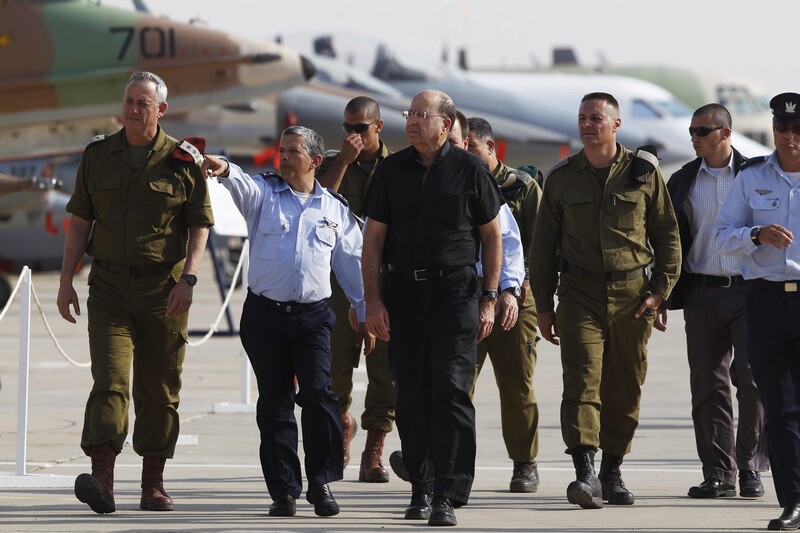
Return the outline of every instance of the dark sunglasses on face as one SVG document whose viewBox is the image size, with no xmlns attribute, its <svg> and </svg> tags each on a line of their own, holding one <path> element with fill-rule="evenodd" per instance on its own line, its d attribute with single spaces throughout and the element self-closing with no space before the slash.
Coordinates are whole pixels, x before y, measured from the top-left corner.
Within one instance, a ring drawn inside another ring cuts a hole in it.
<svg viewBox="0 0 800 533">
<path fill-rule="evenodd" d="M 781 133 L 786 133 L 790 131 L 795 135 L 800 135 L 800 124 L 776 123 L 774 126 L 775 130 Z"/>
<path fill-rule="evenodd" d="M 350 124 L 344 121 L 341 125 L 344 131 L 348 134 L 353 132 L 361 134 L 367 131 L 369 127 L 377 123 L 377 119 L 370 123 Z"/>
<path fill-rule="evenodd" d="M 702 127 L 689 127 L 690 136 L 698 135 L 696 136 L 700 137 L 704 137 L 708 136 L 711 132 L 719 130 L 725 128 L 722 126 L 711 128 L 700 126 Z"/>
</svg>

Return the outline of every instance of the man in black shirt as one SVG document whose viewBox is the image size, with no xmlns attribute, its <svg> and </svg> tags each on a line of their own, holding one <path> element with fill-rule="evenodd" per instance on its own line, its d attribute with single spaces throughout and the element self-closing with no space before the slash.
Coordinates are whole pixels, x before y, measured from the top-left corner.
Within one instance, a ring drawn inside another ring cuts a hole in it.
<svg viewBox="0 0 800 533">
<path fill-rule="evenodd" d="M 456 525 L 453 508 L 467 503 L 473 479 L 476 448 L 474 410 L 470 397 L 476 361 L 476 342 L 489 335 L 493 326 L 501 260 L 501 236 L 497 217 L 502 199 L 488 167 L 478 157 L 453 147 L 446 141 L 456 113 L 451 99 L 443 92 L 426 90 L 415 96 L 406 114 L 406 133 L 411 146 L 386 158 L 373 177 L 373 190 L 367 212 L 362 263 L 369 330 L 389 343 L 389 359 L 397 384 L 396 421 L 401 439 L 404 461 L 412 481 L 412 500 L 404 515 L 408 519 L 429 519 L 429 525 Z M 484 287 L 480 286 L 474 269 L 479 245 L 483 251 Z M 389 266 L 381 288 L 379 274 L 382 262 Z"/>
</svg>

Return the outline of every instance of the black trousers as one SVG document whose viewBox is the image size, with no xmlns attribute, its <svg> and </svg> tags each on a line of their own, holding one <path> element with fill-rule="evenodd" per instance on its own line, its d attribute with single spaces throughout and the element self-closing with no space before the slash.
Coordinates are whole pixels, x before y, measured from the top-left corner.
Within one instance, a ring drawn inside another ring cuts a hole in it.
<svg viewBox="0 0 800 533">
<path fill-rule="evenodd" d="M 754 377 L 764 405 L 769 459 L 779 504 L 783 507 L 800 502 L 800 292 L 787 293 L 776 290 L 781 285 L 755 280 L 749 283 L 746 299 L 746 312 L 749 356 Z"/>
<path fill-rule="evenodd" d="M 452 273 L 440 279 L 420 282 L 402 279 L 388 273 L 383 279 L 383 295 L 390 319 L 389 359 L 397 384 L 396 420 L 405 463 L 415 490 L 422 490 L 467 503 L 474 477 L 476 447 L 475 414 L 470 395 L 474 380 L 476 360 L 479 284 L 474 270 L 467 268 Z"/>
<path fill-rule="evenodd" d="M 296 402 L 302 409 L 301 418 L 306 475 L 310 484 L 322 484 L 343 479 L 343 434 L 339 401 L 331 390 L 331 376 L 330 333 L 336 321 L 335 316 L 324 301 L 298 312 L 289 313 L 266 303 L 260 296 L 249 292 L 244 305 L 240 328 L 241 340 L 255 373 L 259 394 L 256 417 L 261 436 L 260 459 L 264 476 L 270 495 L 274 499 L 288 494 L 296 498 L 300 496 L 302 485 L 300 462 L 297 454 L 298 432 L 294 411 Z M 295 392 L 294 376 L 297 377 L 298 393 Z"/>
</svg>

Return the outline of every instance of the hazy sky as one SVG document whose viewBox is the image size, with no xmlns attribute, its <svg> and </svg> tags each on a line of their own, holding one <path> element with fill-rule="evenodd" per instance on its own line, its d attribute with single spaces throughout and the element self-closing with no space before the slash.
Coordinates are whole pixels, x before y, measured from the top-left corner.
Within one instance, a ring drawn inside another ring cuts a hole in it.
<svg viewBox="0 0 800 533">
<path fill-rule="evenodd" d="M 716 72 L 758 84 L 770 94 L 786 91 L 800 92 L 800 72 L 794 52 L 800 49 L 795 26 L 800 18 L 800 3 L 796 0 L 667 0 L 498 0 L 477 2 L 473 0 L 301 0 L 276 2 L 263 0 L 144 0 L 154 13 L 184 22 L 196 16 L 206 20 L 211 27 L 271 40 L 277 35 L 349 34 L 382 40 L 394 48 L 437 60 L 445 43 L 452 48 L 466 46 L 472 66 L 550 64 L 553 46 L 573 46 L 582 64 L 596 65 L 602 56 L 608 64 L 686 66 L 698 70 Z M 102 0 L 109 5 L 130 5 L 129 0 Z"/>
</svg>

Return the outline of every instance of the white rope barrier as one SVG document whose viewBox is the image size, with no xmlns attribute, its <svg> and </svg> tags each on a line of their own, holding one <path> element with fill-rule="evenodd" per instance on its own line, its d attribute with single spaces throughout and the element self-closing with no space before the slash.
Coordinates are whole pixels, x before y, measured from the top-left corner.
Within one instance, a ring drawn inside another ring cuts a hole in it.
<svg viewBox="0 0 800 533">
<path fill-rule="evenodd" d="M 214 322 L 210 325 L 209 330 L 201 339 L 195 342 L 188 342 L 186 346 L 194 347 L 202 345 L 210 339 L 218 330 L 219 325 L 230 302 L 239 276 L 241 273 L 243 265 L 249 252 L 248 240 L 245 240 L 243 243 L 238 263 L 233 275 L 231 285 L 228 290 L 221 308 Z"/>
<path fill-rule="evenodd" d="M 74 366 L 84 368 L 91 366 L 91 362 L 84 363 L 80 363 L 71 358 L 62 348 L 51 328 L 48 322 L 39 300 L 32 282 L 30 288 L 36 305 L 42 320 L 47 331 L 57 350 L 62 357 Z"/>
<path fill-rule="evenodd" d="M 19 288 L 23 281 L 24 275 L 23 277 L 24 269 L 28 267 L 23 267 L 23 271 L 19 275 L 17 282 L 6 303 L 4 308 L 0 314 L 0 323 L 9 309 Z"/>
</svg>

